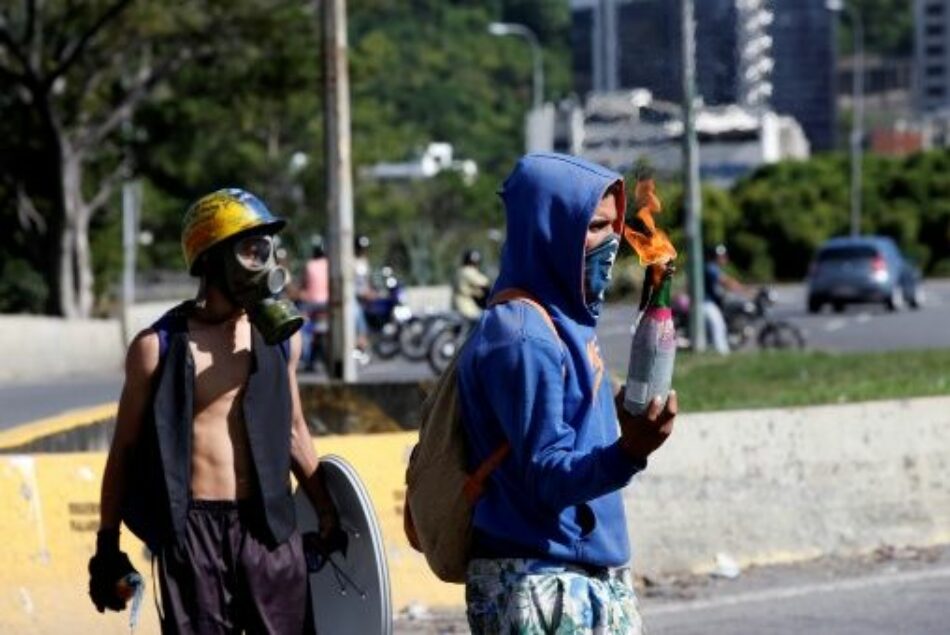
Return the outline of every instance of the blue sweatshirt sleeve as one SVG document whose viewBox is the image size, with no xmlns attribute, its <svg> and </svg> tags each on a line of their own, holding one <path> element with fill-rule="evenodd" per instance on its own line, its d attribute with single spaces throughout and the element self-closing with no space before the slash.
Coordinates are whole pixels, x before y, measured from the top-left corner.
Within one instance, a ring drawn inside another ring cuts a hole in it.
<svg viewBox="0 0 950 635">
<path fill-rule="evenodd" d="M 594 499 L 621 488 L 644 466 L 627 455 L 618 442 L 582 450 L 576 449 L 576 436 L 572 428 L 565 423 L 563 413 L 564 381 L 560 348 L 554 343 L 525 334 L 520 340 L 494 349 L 481 360 L 480 375 L 488 397 L 512 449 L 512 457 L 525 479 L 528 489 L 543 503 L 553 509 L 558 510 Z"/>
</svg>

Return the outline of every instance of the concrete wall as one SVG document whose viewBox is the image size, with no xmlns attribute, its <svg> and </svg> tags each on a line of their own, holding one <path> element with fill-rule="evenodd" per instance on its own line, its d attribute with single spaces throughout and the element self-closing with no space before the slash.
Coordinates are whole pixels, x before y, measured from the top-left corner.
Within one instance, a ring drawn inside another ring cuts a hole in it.
<svg viewBox="0 0 950 635">
<path fill-rule="evenodd" d="M 113 372 L 121 370 L 124 346 L 118 321 L 110 320 L 93 320 L 69 321 L 58 318 L 30 316 L 0 316 L 0 381 L 14 379 L 28 380 L 51 376 L 92 372 Z"/>
<path fill-rule="evenodd" d="M 58 376 L 121 371 L 127 343 L 124 338 L 121 321 L 117 319 L 68 320 L 54 317 L 21 315 L 0 315 L 0 380 L 29 380 Z M 129 313 L 129 329 L 130 337 L 148 326 L 176 303 L 171 301 L 133 305 Z"/>
<path fill-rule="evenodd" d="M 126 346 L 121 323 L 119 319 L 81 320 L 67 320 L 60 318 L 22 315 L 0 315 L 0 381 L 38 379 L 60 375 L 73 375 L 90 372 L 100 373 L 121 370 Z M 407 288 L 406 302 L 416 312 L 448 309 L 452 290 L 447 286 L 431 286 Z M 129 333 L 130 337 L 151 324 L 166 311 L 177 303 L 176 300 L 138 304 L 131 308 L 129 318 Z"/>
<path fill-rule="evenodd" d="M 635 546 L 638 573 L 656 573 L 682 570 L 705 571 L 711 569 L 717 551 L 729 554 L 742 563 L 766 563 L 804 559 L 830 553 L 844 554 L 870 551 L 883 544 L 919 546 L 950 542 L 950 397 L 805 408 L 693 414 L 682 417 L 670 441 L 651 459 L 649 470 L 638 476 L 626 495 L 629 523 Z"/>
</svg>

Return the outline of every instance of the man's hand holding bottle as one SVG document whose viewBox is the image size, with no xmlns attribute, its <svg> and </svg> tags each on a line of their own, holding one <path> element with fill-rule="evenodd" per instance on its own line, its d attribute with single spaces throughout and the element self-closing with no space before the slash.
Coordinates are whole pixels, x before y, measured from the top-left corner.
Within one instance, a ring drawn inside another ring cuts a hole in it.
<svg viewBox="0 0 950 635">
<path fill-rule="evenodd" d="M 624 391 L 622 390 L 615 396 L 621 431 L 621 444 L 625 451 L 634 459 L 644 461 L 665 442 L 672 432 L 678 409 L 678 398 L 675 390 L 670 391 L 665 404 L 660 397 L 655 397 L 644 412 L 636 415 L 629 413 L 624 407 Z"/>
<path fill-rule="evenodd" d="M 98 532 L 96 552 L 89 562 L 88 567 L 90 576 L 89 587 L 89 595 L 98 612 L 103 612 L 107 609 L 114 611 L 121 611 L 125 609 L 128 601 L 135 595 L 137 585 L 143 584 L 141 576 L 132 565 L 127 555 L 119 549 L 119 531 L 115 529 L 103 529 Z"/>
</svg>

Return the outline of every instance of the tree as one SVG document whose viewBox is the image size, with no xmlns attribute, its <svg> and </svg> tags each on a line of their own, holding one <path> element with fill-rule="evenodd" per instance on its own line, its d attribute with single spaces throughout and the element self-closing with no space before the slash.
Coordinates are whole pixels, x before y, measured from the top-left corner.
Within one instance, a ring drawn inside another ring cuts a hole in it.
<svg viewBox="0 0 950 635">
<path fill-rule="evenodd" d="M 39 140 L 33 158 L 51 185 L 41 193 L 48 207 L 47 218 L 37 229 L 48 227 L 51 235 L 55 308 L 68 317 L 88 315 L 92 309 L 93 285 L 88 229 L 91 218 L 102 208 L 130 168 L 114 142 L 122 126 L 159 81 L 185 59 L 188 50 L 180 49 L 171 55 L 158 54 L 161 32 L 151 33 L 145 29 L 117 30 L 118 25 L 131 26 L 132 0 L 76 3 L 26 0 L 16 8 L 4 8 L 0 14 L 0 76 L 18 98 L 16 108 L 26 129 Z M 18 203 L 25 217 L 35 219 L 42 217 L 33 195 L 38 188 L 22 172 L 18 176 Z M 88 190 L 85 174 L 90 168 L 101 173 L 95 188 Z"/>
<path fill-rule="evenodd" d="M 865 50 L 880 55 L 898 57 L 911 57 L 913 50 L 914 30 L 913 3 L 906 0 L 846 0 L 847 5 L 856 9 L 861 15 L 865 31 Z M 840 22 L 839 40 L 840 50 L 849 52 L 854 50 L 853 39 L 854 28 L 849 18 Z"/>
<path fill-rule="evenodd" d="M 9 0 L 0 6 L 0 221 L 14 223 L 13 236 L 0 244 L 3 259 L 16 258 L 43 274 L 49 289 L 47 311 L 72 316 L 87 315 L 95 292 L 107 289 L 119 262 L 112 251 L 119 221 L 115 187 L 131 175 L 144 180 L 144 224 L 157 239 L 140 258 L 143 267 L 178 268 L 180 220 L 188 202 L 214 188 L 239 185 L 260 194 L 275 211 L 294 220 L 288 242 L 306 244 L 306 234 L 323 226 L 320 55 L 317 3 L 304 0 L 185 0 L 173 3 L 150 0 Z M 494 189 L 522 150 L 523 119 L 530 102 L 530 56 L 520 40 L 489 36 L 487 26 L 492 19 L 528 22 L 544 44 L 549 98 L 564 94 L 569 85 L 567 4 L 536 0 L 494 0 L 477 4 L 453 0 L 367 0 L 350 4 L 350 55 L 353 111 L 354 166 L 406 159 L 432 141 L 450 141 L 459 156 L 477 160 L 482 176 L 474 190 L 452 178 L 400 189 L 356 180 L 358 229 L 385 238 L 393 229 L 387 212 L 398 208 L 410 227 L 435 209 L 446 219 L 459 218 L 471 208 L 484 212 L 465 226 L 483 228 L 498 224 Z M 433 276 L 445 270 L 441 257 L 430 268 Z M 395 251 L 419 240 L 407 235 Z"/>
<path fill-rule="evenodd" d="M 51 311 L 70 317 L 88 317 L 94 300 L 89 228 L 92 220 L 111 201 L 117 186 L 131 174 L 134 166 L 127 148 L 138 132 L 133 116 L 167 80 L 187 64 L 209 64 L 216 56 L 236 51 L 242 32 L 252 28 L 281 2 L 230 2 L 214 0 L 167 3 L 127 0 L 24 0 L 17 5 L 0 7 L 0 78 L 4 91 L 16 96 L 12 103 L 4 104 L 6 113 L 17 118 L 23 131 L 14 150 L 5 152 L 6 168 L 14 177 L 20 215 L 47 243 Z"/>
</svg>

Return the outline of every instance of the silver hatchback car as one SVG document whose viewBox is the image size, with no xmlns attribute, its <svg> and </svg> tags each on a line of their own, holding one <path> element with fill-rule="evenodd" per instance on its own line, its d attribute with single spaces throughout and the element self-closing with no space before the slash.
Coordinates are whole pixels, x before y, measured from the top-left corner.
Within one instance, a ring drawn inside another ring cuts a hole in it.
<svg viewBox="0 0 950 635">
<path fill-rule="evenodd" d="M 810 313 L 816 313 L 826 304 L 830 304 L 836 312 L 843 311 L 848 303 L 882 303 L 891 311 L 898 310 L 906 304 L 916 309 L 921 305 L 920 272 L 905 259 L 894 241 L 888 237 L 874 236 L 832 238 L 824 243 L 817 253 L 812 263 L 807 280 L 807 308 Z"/>
</svg>

